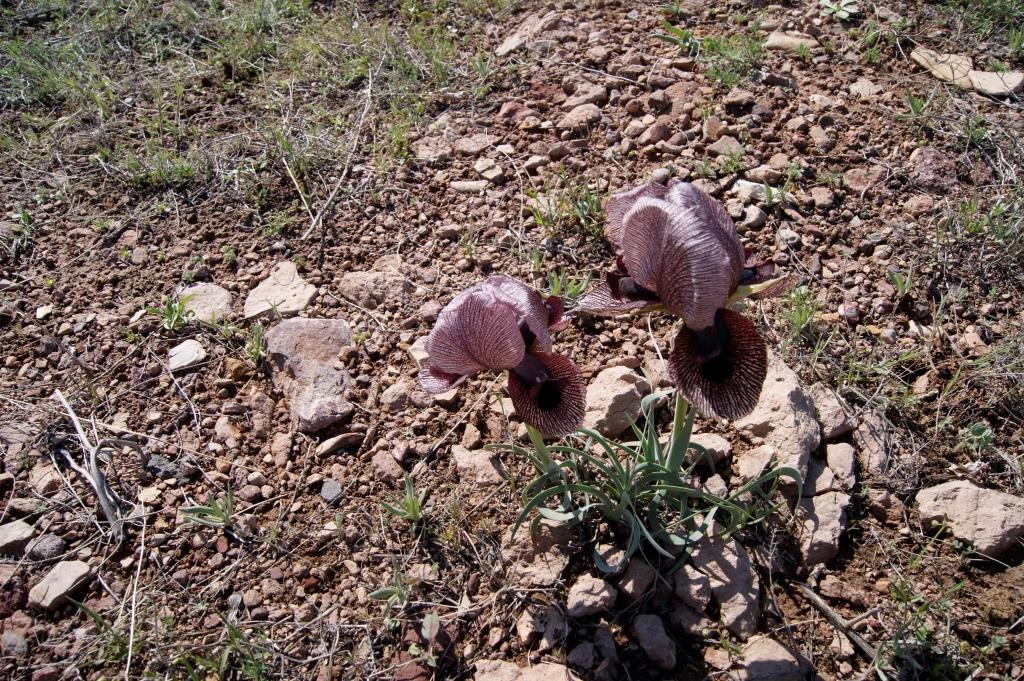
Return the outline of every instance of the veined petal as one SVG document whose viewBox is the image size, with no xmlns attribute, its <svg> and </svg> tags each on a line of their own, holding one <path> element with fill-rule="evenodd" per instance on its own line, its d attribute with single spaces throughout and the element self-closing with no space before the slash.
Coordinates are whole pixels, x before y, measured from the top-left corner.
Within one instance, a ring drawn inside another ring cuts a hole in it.
<svg viewBox="0 0 1024 681">
<path fill-rule="evenodd" d="M 585 410 L 586 398 L 586 387 L 579 369 L 569 357 L 560 354 L 534 352 L 530 355 L 541 363 L 548 374 L 548 380 L 532 385 L 525 385 L 513 372 L 509 372 L 508 389 L 515 411 L 524 422 L 536 428 L 545 435 L 554 437 L 570 433 L 581 426 Z"/>
<path fill-rule="evenodd" d="M 605 233 L 608 239 L 617 246 L 621 246 L 623 221 L 625 216 L 638 200 L 645 197 L 662 199 L 668 191 L 668 186 L 653 182 L 649 182 L 634 188 L 614 193 L 608 200 L 606 208 L 606 216 Z"/>
<path fill-rule="evenodd" d="M 484 288 L 478 286 L 465 291 L 454 299 L 442 310 L 434 327 L 427 339 L 426 348 L 430 365 L 447 374 L 471 374 L 488 369 L 503 369 L 516 366 L 525 354 L 526 346 L 519 328 L 517 310 Z"/>
<path fill-rule="evenodd" d="M 428 366 L 419 372 L 417 379 L 420 385 L 426 392 L 433 394 L 438 394 L 446 391 L 460 384 L 465 381 L 468 375 L 450 374 L 431 366 Z"/>
<path fill-rule="evenodd" d="M 721 203 L 693 184 L 688 182 L 671 183 L 670 190 L 666 196 L 667 201 L 685 210 L 693 212 L 704 227 L 718 242 L 728 258 L 733 277 L 738 281 L 746 259 L 746 255 L 732 220 Z"/>
<path fill-rule="evenodd" d="M 549 330 L 550 322 L 550 312 L 544 303 L 544 298 L 534 289 L 513 278 L 505 276 L 492 276 L 478 286 L 492 293 L 495 297 L 514 308 L 519 318 L 524 321 L 535 339 L 531 347 L 547 352 L 551 352 L 551 342 Z"/>
<path fill-rule="evenodd" d="M 750 413 L 757 404 L 767 372 L 767 350 L 753 323 L 742 315 L 729 310 L 719 310 L 717 314 L 718 340 L 717 355 L 708 358 L 707 348 L 701 347 L 696 330 L 684 326 L 678 333 L 668 362 L 671 378 L 688 402 L 705 415 L 736 419 Z"/>
<path fill-rule="evenodd" d="M 650 306 L 652 302 L 647 300 L 637 299 L 627 299 L 615 296 L 612 290 L 606 282 L 598 285 L 577 302 L 577 309 L 594 315 L 613 316 L 624 314 Z"/>
</svg>

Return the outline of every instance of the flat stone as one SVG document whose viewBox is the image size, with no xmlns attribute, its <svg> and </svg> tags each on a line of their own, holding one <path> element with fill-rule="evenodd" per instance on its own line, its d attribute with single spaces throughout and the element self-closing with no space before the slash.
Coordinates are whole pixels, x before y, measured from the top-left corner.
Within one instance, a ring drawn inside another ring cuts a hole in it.
<svg viewBox="0 0 1024 681">
<path fill-rule="evenodd" d="M 801 33 L 773 31 L 769 35 L 764 44 L 765 49 L 786 51 L 795 53 L 802 48 L 812 49 L 821 45 L 815 38 Z"/>
<path fill-rule="evenodd" d="M 384 305 L 392 304 L 396 301 L 406 300 L 416 289 L 407 276 L 410 270 L 398 255 L 393 254 L 376 259 L 369 270 L 348 272 L 339 277 L 336 284 L 336 290 L 342 297 L 367 309 L 374 310 Z"/>
<path fill-rule="evenodd" d="M 911 52 L 910 57 L 913 61 L 927 70 L 933 76 L 945 82 L 949 82 L 966 89 L 972 87 L 969 74 L 973 67 L 973 63 L 969 56 L 939 53 L 923 47 L 917 47 Z"/>
<path fill-rule="evenodd" d="M 446 163 L 451 159 L 453 151 L 452 145 L 441 136 L 427 136 L 415 141 L 410 144 L 410 150 L 417 161 L 427 165 L 442 165 Z"/>
<path fill-rule="evenodd" d="M 269 361 L 275 386 L 288 398 L 293 423 L 301 432 L 312 433 L 335 424 L 350 416 L 354 409 L 344 397 L 348 384 L 348 376 L 338 359 L 340 350 L 352 343 L 351 329 L 344 320 L 295 318 L 283 321 L 268 331 L 266 337 Z"/>
<path fill-rule="evenodd" d="M 804 667 L 800 658 L 781 644 L 767 636 L 759 636 L 751 639 L 741 654 L 737 664 L 738 669 L 729 674 L 732 681 L 793 681 L 804 677 Z"/>
<path fill-rule="evenodd" d="M 816 416 L 814 403 L 803 388 L 797 375 L 775 352 L 769 351 L 768 371 L 759 400 L 752 412 L 734 423 L 737 428 L 749 435 L 762 438 L 765 444 L 775 449 L 778 465 L 795 468 L 801 476 L 806 476 L 808 456 L 821 444 L 820 428 Z"/>
<path fill-rule="evenodd" d="M 850 410 L 836 392 L 821 383 L 814 383 L 808 387 L 808 392 L 815 406 L 818 419 L 821 425 L 824 437 L 827 441 L 840 437 L 852 431 L 854 427 L 853 421 L 848 414 Z"/>
<path fill-rule="evenodd" d="M 0 526 L 0 555 L 9 555 L 20 554 L 34 533 L 34 527 L 28 523 L 21 520 L 15 520 L 1 525 Z"/>
<path fill-rule="evenodd" d="M 364 439 L 364 434 L 356 432 L 348 432 L 326 439 L 317 446 L 316 450 L 317 456 L 325 456 L 336 452 L 362 443 Z"/>
<path fill-rule="evenodd" d="M 270 275 L 249 293 L 244 304 L 243 314 L 246 319 L 253 319 L 270 313 L 282 317 L 294 316 L 303 310 L 315 297 L 317 290 L 315 286 L 305 281 L 298 273 L 295 263 L 288 261 L 281 261 L 272 269 Z"/>
<path fill-rule="evenodd" d="M 63 538 L 54 534 L 44 534 L 27 545 L 27 554 L 31 559 L 39 561 L 47 561 L 56 559 L 65 553 L 66 549 L 66 544 Z"/>
<path fill-rule="evenodd" d="M 674 628 L 691 636 L 706 638 L 709 631 L 714 629 L 715 625 L 705 614 L 678 600 L 674 600 L 673 606 L 668 615 L 669 624 Z"/>
<path fill-rule="evenodd" d="M 452 181 L 449 186 L 454 192 L 462 194 L 479 194 L 484 192 L 487 188 L 488 184 L 488 180 L 463 180 L 459 181 Z"/>
<path fill-rule="evenodd" d="M 887 430 L 885 422 L 874 411 L 868 411 L 863 414 L 861 422 L 853 433 L 853 439 L 857 449 L 857 456 L 861 471 L 867 476 L 882 476 L 887 472 L 889 463 L 889 448 Z"/>
<path fill-rule="evenodd" d="M 620 590 L 627 601 L 633 602 L 637 601 L 645 595 L 652 586 L 657 576 L 657 572 L 644 559 L 637 557 L 632 557 L 629 562 L 626 570 L 619 583 Z"/>
<path fill-rule="evenodd" d="M 1018 544 L 1018 539 L 1024 536 L 1024 498 L 998 491 L 980 487 L 968 481 L 955 480 L 921 490 L 916 497 L 921 520 L 925 528 L 930 529 L 945 520 L 951 532 L 956 538 L 969 543 L 981 554 L 995 558 Z"/>
<path fill-rule="evenodd" d="M 943 151 L 935 147 L 927 146 L 917 148 L 910 154 L 909 161 L 910 165 L 909 172 L 910 178 L 917 186 L 929 191 L 945 194 L 952 192 L 959 186 L 957 179 L 957 167 L 955 161 Z"/>
<path fill-rule="evenodd" d="M 170 349 L 168 355 L 168 367 L 171 372 L 181 371 L 194 366 L 204 361 L 208 355 L 201 343 L 194 339 L 188 339 Z"/>
<path fill-rule="evenodd" d="M 667 670 L 674 668 L 677 661 L 675 644 L 668 636 L 661 618 L 652 614 L 642 614 L 635 617 L 632 623 L 631 632 L 634 639 L 652 663 L 660 669 Z"/>
<path fill-rule="evenodd" d="M 716 470 L 730 458 L 732 454 L 732 446 L 730 442 L 720 435 L 712 433 L 696 433 L 691 436 L 690 444 L 702 448 L 707 455 L 699 454 L 700 458 L 706 463 L 709 456 L 712 466 Z M 698 456 L 699 449 L 693 454 Z"/>
<path fill-rule="evenodd" d="M 524 523 L 513 538 L 510 527 L 503 536 L 501 554 L 507 570 L 507 577 L 512 583 L 525 587 L 535 587 L 546 588 L 552 586 L 558 579 L 571 558 L 578 550 L 578 541 L 574 530 L 544 518 L 537 526 L 536 531 L 531 532 L 530 523 Z"/>
<path fill-rule="evenodd" d="M 385 482 L 394 482 L 403 478 L 405 474 L 404 470 L 389 450 L 383 449 L 376 452 L 372 457 L 371 461 L 377 478 Z"/>
<path fill-rule="evenodd" d="M 867 194 L 886 177 L 886 170 L 882 166 L 876 165 L 870 166 L 852 168 L 846 171 L 843 176 L 846 187 L 856 194 Z"/>
<path fill-rule="evenodd" d="M 587 617 L 602 611 L 611 609 L 614 605 L 617 595 L 615 588 L 603 579 L 584 574 L 570 588 L 567 598 L 567 612 L 570 617 L 575 618 Z"/>
<path fill-rule="evenodd" d="M 708 152 L 716 156 L 731 156 L 744 154 L 744 146 L 735 138 L 729 135 L 724 135 L 706 148 Z"/>
<path fill-rule="evenodd" d="M 849 86 L 849 91 L 861 99 L 871 99 L 878 95 L 882 92 L 882 88 L 872 81 L 866 78 L 860 78 Z"/>
<path fill-rule="evenodd" d="M 585 82 L 578 85 L 572 95 L 568 97 L 562 105 L 563 109 L 569 110 L 585 104 L 593 104 L 600 105 L 605 103 L 608 98 L 608 91 L 605 86 L 588 82 Z"/>
<path fill-rule="evenodd" d="M 803 524 L 801 539 L 801 552 L 804 564 L 809 567 L 814 565 L 826 563 L 837 555 L 840 547 L 839 542 L 848 520 L 847 512 L 850 502 L 850 495 L 839 492 L 826 492 L 810 498 L 802 498 L 799 503 L 799 515 Z"/>
<path fill-rule="evenodd" d="M 1024 72 L 1018 71 L 997 72 L 970 70 L 967 75 L 971 86 L 976 92 L 993 97 L 1011 97 L 1021 92 L 1024 87 Z"/>
<path fill-rule="evenodd" d="M 513 663 L 502 660 L 483 660 L 475 662 L 476 672 L 473 677 L 475 681 L 579 681 L 580 677 L 571 672 L 567 667 L 555 663 L 543 662 L 529 667 L 521 668 Z"/>
<path fill-rule="evenodd" d="M 853 447 L 846 443 L 834 443 L 826 446 L 826 458 L 828 467 L 834 475 L 837 487 L 841 491 L 851 491 L 856 483 L 856 453 Z"/>
<path fill-rule="evenodd" d="M 720 617 L 723 625 L 736 636 L 744 640 L 756 632 L 760 613 L 760 589 L 758 576 L 744 547 L 733 538 L 711 537 L 698 543 L 691 557 L 691 562 L 694 567 L 708 576 L 713 596 L 720 606 Z"/>
<path fill-rule="evenodd" d="M 587 389 L 587 406 L 583 424 L 584 428 L 593 429 L 606 436 L 618 435 L 628 428 L 633 421 L 639 417 L 642 397 L 649 389 L 645 380 L 637 373 L 626 367 L 612 367 L 603 370 L 591 381 Z"/>
<path fill-rule="evenodd" d="M 698 612 L 703 612 L 709 604 L 711 596 L 711 590 L 709 578 L 691 565 L 687 564 L 677 571 L 674 577 L 674 593 L 681 601 Z"/>
<path fill-rule="evenodd" d="M 58 562 L 30 591 L 28 595 L 28 606 L 35 609 L 48 610 L 53 610 L 64 602 L 69 595 L 91 578 L 91 572 L 87 563 L 75 560 Z"/>
<path fill-rule="evenodd" d="M 561 117 L 556 124 L 557 129 L 577 133 L 585 132 L 600 122 L 602 116 L 600 108 L 595 104 L 583 104 L 574 108 Z"/>
<path fill-rule="evenodd" d="M 485 133 L 476 133 L 457 139 L 454 143 L 454 149 L 460 154 L 467 156 L 476 156 L 495 144 L 498 140 L 495 136 Z"/>
<path fill-rule="evenodd" d="M 339 502 L 343 493 L 343 489 L 340 483 L 333 479 L 329 478 L 324 480 L 321 486 L 320 493 L 321 497 L 328 505 L 333 506 Z"/>
<path fill-rule="evenodd" d="M 453 445 L 451 452 L 457 468 L 460 481 L 469 485 L 489 487 L 501 484 L 504 480 L 502 469 L 499 458 L 491 452 L 479 449 L 472 450 L 460 445 Z"/>
<path fill-rule="evenodd" d="M 540 34 L 553 29 L 559 25 L 560 17 L 557 12 L 551 11 L 543 15 L 537 14 L 529 14 L 512 33 L 507 36 L 495 50 L 495 55 L 500 58 L 508 55 L 524 46 Z"/>
<path fill-rule="evenodd" d="M 232 295 L 229 291 L 215 284 L 204 282 L 200 282 L 189 286 L 182 290 L 179 299 L 184 301 L 185 310 L 198 320 L 205 323 L 213 323 L 225 320 L 232 315 L 233 300 Z"/>
</svg>

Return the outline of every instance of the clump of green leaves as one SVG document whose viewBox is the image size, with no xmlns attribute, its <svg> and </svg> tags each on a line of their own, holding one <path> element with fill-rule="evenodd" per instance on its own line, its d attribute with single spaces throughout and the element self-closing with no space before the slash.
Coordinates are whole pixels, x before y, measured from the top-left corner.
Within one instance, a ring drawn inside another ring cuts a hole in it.
<svg viewBox="0 0 1024 681">
<path fill-rule="evenodd" d="M 700 42 L 690 30 L 680 28 L 673 25 L 668 21 L 662 21 L 661 25 L 665 32 L 662 34 L 655 34 L 651 37 L 675 46 L 684 54 L 688 56 L 696 56 L 700 49 Z"/>
<path fill-rule="evenodd" d="M 256 323 L 251 328 L 244 347 L 245 354 L 253 363 L 258 364 L 266 358 L 267 352 L 264 337 L 264 328 L 262 323 Z"/>
<path fill-rule="evenodd" d="M 31 249 L 35 229 L 27 210 L 21 209 L 19 217 L 19 222 L 12 225 L 7 229 L 0 232 L 0 262 L 8 262 L 16 265 Z"/>
<path fill-rule="evenodd" d="M 561 297 L 568 307 L 572 305 L 586 292 L 590 282 L 590 276 L 584 277 L 567 276 L 563 268 L 556 270 L 550 270 L 547 274 L 547 286 L 545 290 L 545 295 Z"/>
<path fill-rule="evenodd" d="M 427 495 L 427 491 L 417 492 L 411 477 L 407 472 L 404 477 L 404 485 L 403 494 L 395 500 L 393 504 L 382 503 L 382 507 L 389 513 L 408 522 L 415 527 L 421 524 L 426 518 L 427 510 L 424 505 Z"/>
<path fill-rule="evenodd" d="M 786 325 L 790 342 L 795 343 L 801 339 L 810 335 L 813 329 L 813 322 L 818 306 L 808 287 L 804 285 L 796 287 L 789 295 L 789 307 L 785 314 Z"/>
<path fill-rule="evenodd" d="M 749 34 L 740 34 L 726 37 L 710 36 L 701 40 L 701 57 L 709 62 L 707 73 L 708 77 L 726 87 L 732 87 L 744 81 L 751 76 L 759 64 L 764 50 L 763 44 L 756 36 Z"/>
<path fill-rule="evenodd" d="M 162 328 L 173 333 L 185 327 L 190 321 L 193 315 L 186 307 L 187 303 L 191 296 L 187 295 L 177 299 L 170 297 L 166 298 L 161 306 L 145 308 L 147 313 L 159 317 Z"/>
<path fill-rule="evenodd" d="M 830 16 L 842 21 L 847 21 L 859 14 L 859 8 L 854 0 L 820 0 L 821 10 L 821 14 L 826 17 Z"/>
<path fill-rule="evenodd" d="M 625 553 L 628 558 L 645 545 L 667 559 L 685 561 L 694 546 L 713 533 L 728 535 L 764 521 L 778 506 L 772 497 L 782 477 L 789 478 L 799 486 L 803 483 L 796 469 L 778 468 L 740 487 L 725 498 L 702 490 L 690 481 L 697 465 L 707 452 L 690 441 L 695 413 L 677 394 L 672 429 L 667 445 L 662 444 L 654 417 L 655 405 L 670 393 L 662 392 L 646 396 L 640 404 L 644 426 L 633 425 L 634 442 L 617 442 L 589 429 L 581 429 L 560 445 L 547 445 L 538 431 L 528 426 L 532 448 L 511 444 L 492 448 L 508 450 L 529 460 L 538 474 L 524 489 L 524 507 L 517 520 L 514 531 L 535 512 L 534 525 L 543 518 L 562 523 L 579 524 L 594 512 L 629 534 Z M 607 571 L 609 567 L 595 554 L 594 558 L 598 568 Z"/>
<path fill-rule="evenodd" d="M 226 530 L 233 527 L 233 511 L 234 507 L 232 490 L 229 485 L 224 499 L 216 499 L 211 493 L 207 497 L 207 504 L 182 508 L 181 512 L 189 522 L 215 529 Z"/>
</svg>

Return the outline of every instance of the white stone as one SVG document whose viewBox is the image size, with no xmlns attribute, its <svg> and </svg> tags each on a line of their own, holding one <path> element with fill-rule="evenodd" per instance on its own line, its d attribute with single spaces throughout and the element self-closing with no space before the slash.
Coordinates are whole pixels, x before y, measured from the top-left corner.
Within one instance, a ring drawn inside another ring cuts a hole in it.
<svg viewBox="0 0 1024 681">
<path fill-rule="evenodd" d="M 998 491 L 979 487 L 968 481 L 956 480 L 921 490 L 916 497 L 921 520 L 927 530 L 945 520 L 952 534 L 958 539 L 968 542 L 978 551 L 987 556 L 996 557 L 1018 544 L 1020 538 L 1024 536 L 1024 498 Z"/>
<path fill-rule="evenodd" d="M 629 427 L 631 422 L 639 417 L 642 397 L 649 389 L 645 380 L 635 372 L 626 367 L 612 367 L 602 371 L 592 380 L 587 389 L 587 407 L 582 427 L 593 429 L 606 436 L 614 436 L 621 433 Z"/>
<path fill-rule="evenodd" d="M 0 526 L 0 555 L 10 555 L 20 553 L 24 548 L 33 535 L 34 531 L 33 526 L 21 520 L 15 520 Z"/>
<path fill-rule="evenodd" d="M 316 294 L 316 287 L 308 283 L 299 275 L 295 264 L 290 261 L 282 261 L 275 266 L 268 277 L 249 293 L 244 304 L 244 315 L 246 319 L 252 319 L 272 312 L 282 317 L 294 316 L 303 310 L 312 300 Z"/>
<path fill-rule="evenodd" d="M 207 352 L 199 342 L 193 339 L 189 339 L 170 349 L 168 357 L 168 367 L 171 372 L 187 369 L 205 360 L 207 356 Z"/>
<path fill-rule="evenodd" d="M 28 595 L 28 607 L 36 609 L 51 610 L 63 603 L 67 596 L 84 583 L 90 576 L 90 566 L 83 561 L 60 561 L 31 589 Z"/>
<path fill-rule="evenodd" d="M 232 296 L 230 292 L 220 286 L 210 283 L 202 282 L 191 285 L 183 290 L 178 298 L 184 302 L 185 310 L 193 315 L 196 320 L 207 323 L 213 323 L 225 320 L 232 315 Z"/>
</svg>

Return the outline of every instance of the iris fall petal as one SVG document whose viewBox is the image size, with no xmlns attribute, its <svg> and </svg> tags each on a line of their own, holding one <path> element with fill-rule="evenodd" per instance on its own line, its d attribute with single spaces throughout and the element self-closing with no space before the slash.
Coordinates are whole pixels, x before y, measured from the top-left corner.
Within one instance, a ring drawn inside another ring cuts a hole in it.
<svg viewBox="0 0 1024 681">
<path fill-rule="evenodd" d="M 530 424 L 547 436 L 560 436 L 576 430 L 581 426 L 585 410 L 586 388 L 581 374 L 575 363 L 567 356 L 555 353 L 534 352 L 530 355 L 540 362 L 548 374 L 548 380 L 528 386 L 513 372 L 509 372 L 508 389 L 515 411 L 524 422 Z"/>
</svg>

